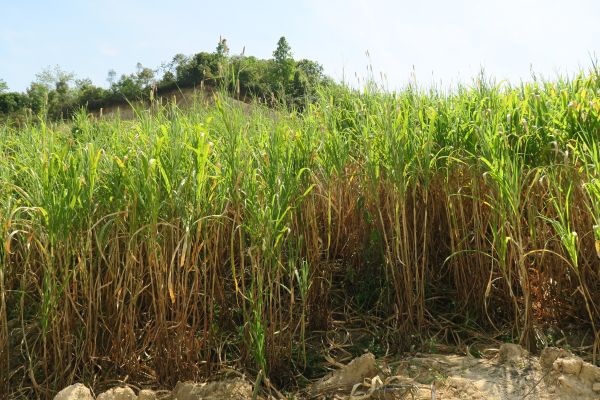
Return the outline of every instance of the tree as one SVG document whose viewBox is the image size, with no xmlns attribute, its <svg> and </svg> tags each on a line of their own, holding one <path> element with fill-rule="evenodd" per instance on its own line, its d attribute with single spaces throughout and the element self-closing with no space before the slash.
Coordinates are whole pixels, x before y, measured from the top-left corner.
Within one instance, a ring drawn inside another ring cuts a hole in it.
<svg viewBox="0 0 600 400">
<path fill-rule="evenodd" d="M 100 87 L 95 86 L 90 79 L 78 79 L 75 84 L 77 94 L 76 97 L 77 98 L 76 103 L 80 106 L 86 106 L 92 108 L 101 107 L 106 96 L 106 90 Z"/>
<path fill-rule="evenodd" d="M 194 55 L 190 60 L 183 64 L 177 65 L 177 83 L 181 86 L 188 86 L 195 85 L 203 81 L 216 82 L 220 71 L 220 63 L 219 56 L 215 53 L 200 52 Z"/>
<path fill-rule="evenodd" d="M 304 73 L 311 84 L 316 84 L 324 79 L 323 67 L 318 63 L 314 61 L 306 59 L 302 59 L 296 63 L 296 68 Z"/>
<path fill-rule="evenodd" d="M 217 61 L 216 82 L 222 83 L 226 83 L 229 73 L 229 48 L 227 44 L 227 39 L 220 37 L 219 42 L 216 48 L 215 56 Z"/>
<path fill-rule="evenodd" d="M 135 74 L 131 74 L 129 75 L 122 75 L 120 79 L 112 85 L 112 89 L 115 94 L 119 97 L 124 98 L 131 101 L 134 100 L 140 100 L 143 96 L 143 91 L 135 77 Z"/>
<path fill-rule="evenodd" d="M 116 71 L 114 69 L 110 69 L 108 72 L 107 80 L 110 86 L 112 86 L 115 84 L 117 75 Z"/>
<path fill-rule="evenodd" d="M 38 113 L 42 111 L 47 108 L 48 102 L 48 93 L 49 91 L 47 87 L 40 83 L 32 82 L 27 91 L 27 95 L 29 99 L 31 109 L 34 113 Z"/>
<path fill-rule="evenodd" d="M 243 50 L 241 55 L 230 56 L 227 40 L 221 36 L 214 52 L 200 52 L 190 57 L 177 53 L 169 63 L 163 63 L 157 71 L 137 63 L 135 73 L 118 76 L 114 69 L 108 71 L 107 80 L 110 85 L 110 90 L 95 86 L 90 79 L 75 80 L 74 74 L 63 70 L 58 66 L 48 68 L 36 75 L 36 79 L 23 94 L 8 92 L 8 87 L 5 81 L 0 78 L 0 114 L 16 114 L 28 108 L 35 113 L 41 112 L 51 118 L 69 117 L 78 107 L 98 108 L 121 102 L 125 98 L 129 100 L 142 100 L 152 96 L 149 88 L 164 92 L 179 87 L 188 88 L 204 82 L 208 88 L 220 87 L 244 98 L 257 97 L 269 102 L 276 98 L 301 109 L 307 102 L 314 101 L 318 85 L 333 82 L 323 74 L 323 69 L 318 63 L 308 60 L 294 61 L 289 43 L 284 36 L 279 39 L 270 59 L 261 59 L 245 56 Z"/>
<path fill-rule="evenodd" d="M 52 68 L 48 67 L 41 72 L 36 75 L 36 82 L 46 86 L 48 90 L 57 89 L 58 91 L 59 87 L 64 93 L 64 88 L 67 87 L 68 88 L 69 83 L 74 80 L 75 74 L 71 72 L 63 71 L 60 66 L 57 65 Z"/>
<path fill-rule="evenodd" d="M 232 88 L 236 91 L 238 95 L 245 96 L 255 96 L 266 100 L 270 95 L 270 89 L 269 84 L 270 80 L 269 71 L 269 67 L 273 61 L 262 60 L 252 56 L 239 56 L 230 58 L 234 76 L 237 78 L 237 85 Z"/>
<path fill-rule="evenodd" d="M 46 89 L 46 102 L 48 114 L 52 117 L 59 117 L 68 115 L 75 105 L 75 95 L 71 89 L 70 84 L 74 79 L 75 75 L 71 72 L 67 72 L 61 69 L 57 64 L 55 67 L 45 69 L 36 75 L 36 84 Z"/>
<path fill-rule="evenodd" d="M 175 87 L 176 81 L 176 77 L 174 73 L 168 70 L 164 72 L 162 77 L 158 83 L 157 87 L 158 86 L 159 90 L 162 89 Z"/>
<path fill-rule="evenodd" d="M 153 84 L 154 77 L 155 73 L 152 69 L 145 67 L 139 62 L 136 65 L 136 73 L 134 78 L 138 86 L 142 89 L 146 89 Z"/>
<path fill-rule="evenodd" d="M 304 71 L 297 69 L 294 74 L 294 76 L 291 87 L 292 87 L 292 94 L 294 102 L 298 105 L 301 105 L 302 101 L 306 98 L 310 90 L 310 84 L 308 80 Z"/>
<path fill-rule="evenodd" d="M 0 114 L 11 114 L 19 112 L 23 110 L 29 106 L 29 100 L 26 94 L 19 93 L 15 92 L 7 92 L 5 93 L 0 93 Z"/>
<path fill-rule="evenodd" d="M 218 44 L 216 48 L 216 54 L 220 57 L 226 57 L 229 53 L 229 48 L 227 44 L 227 40 L 224 38 L 220 37 L 219 40 Z"/>
<path fill-rule="evenodd" d="M 301 109 L 306 101 L 314 101 L 316 97 L 316 90 L 318 85 L 324 83 L 325 79 L 322 66 L 316 62 L 304 59 L 297 62 L 291 86 L 291 95 L 292 93 L 294 103 Z"/>
<path fill-rule="evenodd" d="M 170 72 L 176 73 L 178 68 L 185 65 L 189 61 L 189 57 L 185 56 L 184 54 L 178 53 L 173 58 L 171 62 L 167 64 L 167 67 Z"/>
<path fill-rule="evenodd" d="M 162 69 L 163 75 L 158 84 L 158 89 L 167 89 L 171 88 L 176 87 L 177 81 L 177 71 L 180 66 L 184 66 L 188 61 L 188 57 L 183 54 L 179 53 L 174 56 L 170 62 L 165 63 L 161 64 L 160 71 Z"/>
<path fill-rule="evenodd" d="M 283 35 L 278 41 L 276 50 L 273 53 L 274 66 L 273 77 L 273 82 L 275 85 L 275 90 L 285 92 L 289 90 L 289 85 L 294 69 L 294 62 L 289 44 Z"/>
<path fill-rule="evenodd" d="M 273 57 L 277 64 L 283 64 L 287 63 L 291 60 L 293 60 L 291 50 L 291 48 L 288 43 L 286 38 L 283 36 L 278 40 L 276 49 L 273 53 Z"/>
</svg>

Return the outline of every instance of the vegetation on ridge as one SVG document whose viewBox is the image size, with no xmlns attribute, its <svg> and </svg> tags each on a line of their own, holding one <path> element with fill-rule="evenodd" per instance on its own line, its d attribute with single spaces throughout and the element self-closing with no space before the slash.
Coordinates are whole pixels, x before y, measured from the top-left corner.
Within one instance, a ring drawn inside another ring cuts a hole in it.
<svg viewBox="0 0 600 400">
<path fill-rule="evenodd" d="M 25 93 L 9 92 L 6 83 L 0 79 L 0 119 L 10 117 L 19 121 L 31 114 L 45 113 L 52 119 L 69 118 L 81 108 L 92 110 L 140 100 L 151 100 L 156 96 L 186 88 L 202 87 L 226 91 L 234 97 L 245 99 L 258 99 L 268 104 L 282 103 L 292 107 L 303 108 L 306 103 L 314 100 L 317 86 L 332 83 L 324 74 L 322 66 L 316 62 L 305 59 L 295 61 L 286 38 L 281 36 L 271 59 L 261 59 L 243 54 L 230 56 L 226 39 L 221 38 L 214 53 L 201 52 L 189 57 L 182 54 L 175 55 L 171 61 L 154 70 L 137 63 L 136 72 L 118 78 L 114 70 L 109 71 L 107 80 L 111 86 L 107 89 L 96 86 L 88 79 L 76 79 L 73 73 L 66 72 L 57 66 L 39 73 Z"/>
</svg>

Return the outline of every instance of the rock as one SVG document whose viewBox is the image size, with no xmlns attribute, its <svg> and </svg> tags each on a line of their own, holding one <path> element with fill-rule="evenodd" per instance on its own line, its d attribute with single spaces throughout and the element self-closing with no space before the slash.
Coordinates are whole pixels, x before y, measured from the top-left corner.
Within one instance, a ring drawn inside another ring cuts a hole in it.
<svg viewBox="0 0 600 400">
<path fill-rule="evenodd" d="M 578 357 L 569 357 L 567 358 L 559 358 L 554 361 L 553 365 L 553 369 L 558 372 L 565 374 L 572 375 L 579 375 L 582 367 L 583 363 L 582 359 Z"/>
<path fill-rule="evenodd" d="M 552 367 L 553 371 L 552 375 L 556 377 L 557 389 L 564 398 L 598 398 L 598 392 L 600 392 L 600 368 L 584 361 L 580 358 L 575 356 L 570 355 L 563 358 L 559 357 L 553 363 Z M 553 358 L 548 356 L 545 362 L 549 362 Z M 540 364 L 544 361 L 540 359 Z M 555 350 L 552 354 L 556 354 Z"/>
<path fill-rule="evenodd" d="M 116 387 L 104 392 L 97 396 L 97 400 L 136 400 L 137 397 L 132 389 L 128 387 Z"/>
<path fill-rule="evenodd" d="M 361 383 L 366 378 L 372 378 L 378 374 L 378 369 L 376 364 L 374 355 L 370 353 L 367 353 L 355 359 L 350 362 L 350 363 L 338 370 L 333 372 L 316 383 L 313 387 L 313 392 L 318 393 L 340 389 L 351 390 L 354 384 Z"/>
<path fill-rule="evenodd" d="M 186 400 L 195 399 L 198 397 L 192 397 L 194 392 L 202 388 L 202 384 L 197 383 L 193 382 L 178 382 L 173 390 L 172 394 L 175 400 Z"/>
<path fill-rule="evenodd" d="M 447 381 L 447 385 L 451 388 L 457 398 L 479 399 L 483 398 L 477 388 L 472 381 L 461 377 L 449 377 Z"/>
<path fill-rule="evenodd" d="M 600 368 L 592 364 L 583 361 L 579 377 L 580 379 L 591 383 L 600 382 Z"/>
<path fill-rule="evenodd" d="M 589 392 L 589 388 L 587 388 L 582 384 L 580 380 L 573 376 L 563 375 L 558 378 L 558 387 L 560 391 L 563 396 L 568 396 L 569 398 L 582 397 L 590 394 Z"/>
<path fill-rule="evenodd" d="M 566 350 L 554 347 L 547 347 L 541 351 L 540 358 L 540 363 L 543 369 L 547 370 L 553 367 L 554 361 L 558 358 L 563 358 L 572 356 L 572 354 Z"/>
<path fill-rule="evenodd" d="M 252 394 L 253 390 L 252 385 L 240 378 L 232 379 L 204 384 L 189 382 L 179 382 L 174 389 L 173 394 L 175 400 L 216 400 L 237 399 L 241 400 L 252 399 Z"/>
<path fill-rule="evenodd" d="M 500 346 L 499 352 L 499 358 L 501 363 L 513 363 L 517 361 L 523 357 L 527 355 L 527 351 L 519 345 L 510 343 L 505 343 Z"/>
<path fill-rule="evenodd" d="M 151 390 L 145 389 L 144 389 L 140 391 L 138 395 L 137 400 L 156 400 L 157 398 L 157 396 L 155 392 Z"/>
<path fill-rule="evenodd" d="M 92 400 L 94 399 L 91 392 L 89 388 L 84 385 L 80 383 L 78 383 L 67 387 L 60 391 L 54 398 L 54 400 Z"/>
</svg>

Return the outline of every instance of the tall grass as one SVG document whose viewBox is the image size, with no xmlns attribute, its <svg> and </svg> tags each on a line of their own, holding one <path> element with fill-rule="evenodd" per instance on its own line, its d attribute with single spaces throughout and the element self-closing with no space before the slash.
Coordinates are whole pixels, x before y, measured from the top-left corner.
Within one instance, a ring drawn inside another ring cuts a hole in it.
<svg viewBox="0 0 600 400">
<path fill-rule="evenodd" d="M 210 104 L 199 102 L 186 111 L 171 105 L 137 111 L 134 120 L 95 119 L 80 112 L 69 125 L 35 120 L 22 127 L 0 127 L 0 344 L 0 386 L 12 395 L 49 397 L 58 388 L 76 379 L 95 385 L 101 379 L 129 376 L 131 380 L 169 385 L 180 379 L 205 377 L 227 364 L 282 382 L 311 366 L 309 336 L 333 329 L 340 309 L 351 309 L 378 320 L 379 336 L 399 350 L 419 346 L 430 328 L 448 324 L 517 341 L 532 349 L 544 345 L 543 327 L 576 325 L 595 334 L 594 350 L 599 346 L 600 294 L 600 148 L 600 79 L 594 70 L 570 80 L 538 81 L 515 87 L 479 79 L 472 85 L 448 93 L 411 86 L 399 93 L 387 93 L 370 87 L 360 92 L 338 88 L 323 89 L 318 99 L 301 113 L 243 105 L 218 94 Z"/>
</svg>

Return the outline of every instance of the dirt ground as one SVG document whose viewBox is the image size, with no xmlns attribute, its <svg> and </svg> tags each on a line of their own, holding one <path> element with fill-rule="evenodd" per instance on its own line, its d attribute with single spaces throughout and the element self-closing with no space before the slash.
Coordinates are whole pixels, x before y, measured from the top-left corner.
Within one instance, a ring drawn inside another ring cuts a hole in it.
<svg viewBox="0 0 600 400">
<path fill-rule="evenodd" d="M 491 356 L 487 358 L 478 358 L 454 355 L 425 354 L 402 359 L 388 364 L 375 362 L 377 373 L 374 377 L 369 363 L 362 363 L 362 375 L 352 363 L 332 374 L 358 376 L 364 377 L 362 383 L 357 381 L 351 390 L 349 386 L 327 393 L 323 392 L 324 382 L 331 381 L 330 377 L 319 382 L 312 388 L 316 391 L 308 398 L 330 399 L 520 399 L 600 399 L 600 368 L 592 365 L 564 350 L 549 348 L 543 351 L 539 357 L 530 355 L 518 345 L 506 344 L 499 349 L 490 351 Z"/>
<path fill-rule="evenodd" d="M 600 399 L 600 369 L 565 350 L 547 347 L 539 356 L 533 356 L 518 345 L 504 344 L 498 349 L 489 349 L 482 358 L 461 355 L 421 354 L 389 360 L 377 360 L 373 354 L 367 353 L 334 370 L 329 374 L 298 393 L 281 393 L 264 381 L 259 390 L 253 387 L 253 382 L 241 377 L 208 383 L 181 382 L 171 391 L 155 392 L 141 390 L 137 395 L 128 387 L 129 397 L 111 397 L 112 393 L 101 394 L 95 399 L 112 400 L 124 399 L 131 400 L 208 400 L 235 399 L 246 400 L 255 399 L 357 400 L 378 399 L 384 400 L 401 399 L 432 399 L 436 400 L 479 399 L 501 400 L 524 399 Z M 82 399 L 82 397 L 69 397 L 69 393 L 89 390 L 79 384 L 65 389 L 62 398 L 60 393 L 55 399 L 65 400 Z M 84 399 L 93 400 L 91 395 Z"/>
</svg>

